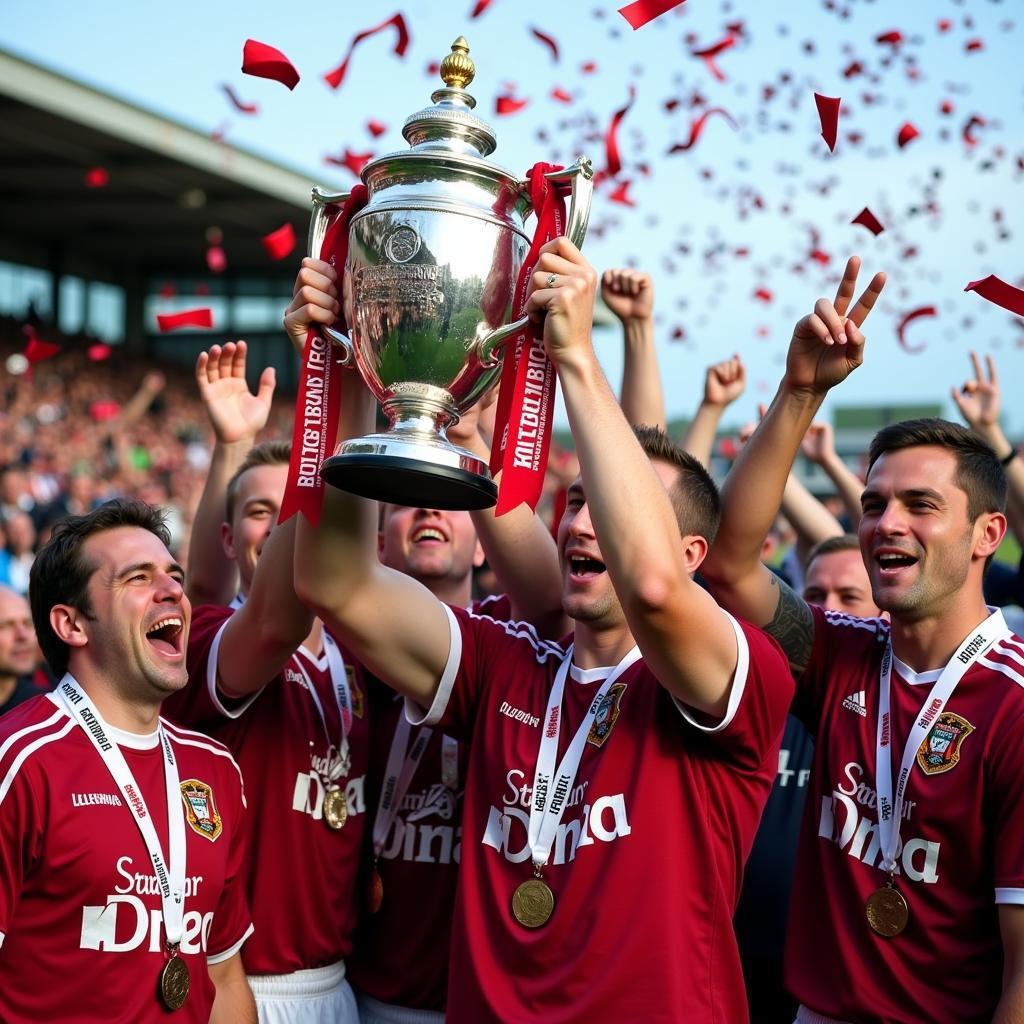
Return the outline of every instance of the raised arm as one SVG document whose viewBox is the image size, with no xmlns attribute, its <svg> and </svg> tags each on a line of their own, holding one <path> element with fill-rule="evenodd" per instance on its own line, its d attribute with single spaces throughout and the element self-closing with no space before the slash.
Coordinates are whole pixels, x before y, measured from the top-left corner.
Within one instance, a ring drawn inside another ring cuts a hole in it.
<svg viewBox="0 0 1024 1024">
<path fill-rule="evenodd" d="M 959 389 L 952 389 L 952 398 L 970 428 L 990 445 L 1004 464 L 1009 486 L 1007 509 L 1007 521 L 1018 542 L 1024 543 L 1024 460 L 1005 436 L 1000 423 L 1001 393 L 995 362 L 991 356 L 986 356 L 987 377 L 983 371 L 977 353 L 971 352 L 970 357 L 974 374 Z"/>
<path fill-rule="evenodd" d="M 624 359 L 620 403 L 627 420 L 631 424 L 643 424 L 665 428 L 666 420 L 663 392 L 657 358 L 653 319 L 654 288 L 651 276 L 645 272 L 626 268 L 606 270 L 602 276 L 601 287 L 603 301 L 622 323 L 624 340 Z"/>
<path fill-rule="evenodd" d="M 725 409 L 743 394 L 745 387 L 745 369 L 739 354 L 710 366 L 706 370 L 703 397 L 681 443 L 681 447 L 705 466 L 709 465 L 719 424 Z"/>
<path fill-rule="evenodd" d="M 268 421 L 275 384 L 275 370 L 269 366 L 262 372 L 256 394 L 251 393 L 245 378 L 247 343 L 240 341 L 212 347 L 198 356 L 196 367 L 196 380 L 199 394 L 214 432 L 215 441 L 204 486 L 195 515 L 189 543 L 187 593 L 192 604 L 226 604 L 234 595 L 237 584 L 237 571 L 234 563 L 225 555 L 222 537 L 228 483 Z"/>
<path fill-rule="evenodd" d="M 845 512 L 850 524 L 851 532 L 856 532 L 861 516 L 861 506 L 860 499 L 863 488 L 863 482 L 859 476 L 851 470 L 839 456 L 835 448 L 833 427 L 826 421 L 816 421 L 810 425 L 801 446 L 805 457 L 822 469 L 832 482 L 843 503 Z"/>
<path fill-rule="evenodd" d="M 806 665 L 813 641 L 813 621 L 807 605 L 759 561 L 763 543 L 778 511 L 786 482 L 802 439 L 828 391 L 847 377 L 863 360 L 864 335 L 859 330 L 882 290 L 885 275 L 877 274 L 854 305 L 853 301 L 860 264 L 858 257 L 850 258 L 834 302 L 819 298 L 813 313 L 797 323 L 789 348 L 785 373 L 775 397 L 750 440 L 745 444 L 722 487 L 722 520 L 714 546 L 702 568 L 702 574 L 724 606 L 772 634 L 779 641 L 798 675 Z"/>
</svg>

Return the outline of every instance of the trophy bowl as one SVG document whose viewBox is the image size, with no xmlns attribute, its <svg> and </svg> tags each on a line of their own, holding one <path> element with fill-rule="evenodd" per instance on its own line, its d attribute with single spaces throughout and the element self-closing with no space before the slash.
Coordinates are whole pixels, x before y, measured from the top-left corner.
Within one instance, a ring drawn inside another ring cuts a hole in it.
<svg viewBox="0 0 1024 1024">
<path fill-rule="evenodd" d="M 448 440 L 445 431 L 493 385 L 500 372 L 504 343 L 526 327 L 525 317 L 513 322 L 514 286 L 532 241 L 523 224 L 531 211 L 529 184 L 485 159 L 496 145 L 491 127 L 470 112 L 476 101 L 464 89 L 475 73 L 461 36 L 440 68 L 445 87 L 432 94 L 434 105 L 408 118 L 402 131 L 411 149 L 376 158 L 362 170 L 369 201 L 351 220 L 344 273 L 351 296 L 350 338 L 328 328 L 325 335 L 342 346 L 381 405 L 389 426 L 383 432 L 345 441 L 320 469 L 325 482 L 352 493 L 396 504 L 441 509 L 479 509 L 494 505 L 497 491 L 485 461 Z M 575 165 L 546 177 L 573 183 L 565 234 L 577 245 L 582 245 L 589 217 L 593 170 L 582 156 Z M 348 195 L 314 188 L 309 253 L 319 257 L 325 236 Z"/>
</svg>

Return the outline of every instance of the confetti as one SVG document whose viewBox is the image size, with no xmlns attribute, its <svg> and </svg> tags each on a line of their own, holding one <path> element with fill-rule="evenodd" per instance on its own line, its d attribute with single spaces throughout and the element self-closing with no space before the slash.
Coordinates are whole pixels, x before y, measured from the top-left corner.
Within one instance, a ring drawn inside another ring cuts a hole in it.
<svg viewBox="0 0 1024 1024">
<path fill-rule="evenodd" d="M 530 32 L 536 39 L 549 48 L 555 63 L 559 62 L 559 49 L 558 44 L 554 38 L 535 27 L 531 27 Z"/>
<path fill-rule="evenodd" d="M 903 148 L 920 134 L 917 128 L 909 122 L 905 122 L 899 130 L 897 138 L 897 143 L 899 148 Z"/>
<path fill-rule="evenodd" d="M 635 99 L 635 86 L 630 85 L 628 102 L 613 114 L 609 127 L 605 135 L 606 164 L 605 173 L 612 177 L 616 176 L 622 168 L 621 159 L 619 154 L 617 134 L 621 122 L 630 109 Z"/>
<path fill-rule="evenodd" d="M 985 127 L 987 123 L 985 118 L 978 115 L 972 115 L 966 123 L 962 131 L 962 138 L 965 144 L 972 148 L 979 141 L 973 131 L 974 127 Z"/>
<path fill-rule="evenodd" d="M 814 97 L 821 127 L 821 135 L 830 151 L 834 153 L 837 137 L 838 123 L 841 101 L 840 97 L 828 97 L 815 92 Z"/>
<path fill-rule="evenodd" d="M 1008 284 L 993 274 L 984 278 L 970 282 L 963 291 L 973 291 L 983 298 L 1019 316 L 1024 316 L 1024 291 Z"/>
<path fill-rule="evenodd" d="M 868 207 L 864 207 L 851 221 L 851 224 L 855 224 L 863 226 L 876 236 L 884 232 L 885 228 Z"/>
<path fill-rule="evenodd" d="M 204 307 L 179 312 L 172 314 L 157 314 L 158 327 L 161 333 L 165 333 L 182 328 L 191 327 L 203 329 L 209 329 L 213 327 L 212 309 Z"/>
<path fill-rule="evenodd" d="M 248 103 L 240 99 L 230 84 L 223 83 L 222 88 L 235 109 L 241 113 L 252 115 L 258 113 L 259 108 L 256 103 Z"/>
<path fill-rule="evenodd" d="M 676 143 L 667 151 L 669 155 L 691 149 L 699 139 L 709 118 L 716 114 L 723 116 L 735 131 L 739 127 L 730 114 L 722 108 L 715 107 L 707 110 L 691 122 L 689 139 L 684 143 Z"/>
<path fill-rule="evenodd" d="M 387 130 L 387 126 L 381 122 L 376 120 L 370 120 L 366 126 L 367 130 L 373 138 L 377 138 L 384 134 Z"/>
<path fill-rule="evenodd" d="M 651 21 L 673 9 L 682 5 L 686 0 L 637 0 L 617 10 L 624 17 L 634 31 L 638 30 Z"/>
<path fill-rule="evenodd" d="M 285 223 L 281 227 L 266 235 L 261 240 L 264 248 L 272 260 L 281 260 L 289 256 L 296 246 L 296 237 L 292 223 Z"/>
<path fill-rule="evenodd" d="M 495 111 L 498 116 L 505 116 L 514 114 L 525 108 L 529 103 L 529 99 L 520 99 L 510 95 L 500 95 L 496 97 L 495 106 Z"/>
<path fill-rule="evenodd" d="M 717 43 L 703 49 L 690 51 L 690 55 L 702 59 L 710 73 L 718 81 L 726 81 L 726 76 L 716 64 L 714 58 L 735 45 L 736 39 L 731 33 Z"/>
<path fill-rule="evenodd" d="M 567 104 L 573 102 L 573 95 L 560 87 L 556 87 L 551 91 L 550 96 L 553 99 L 559 102 Z"/>
<path fill-rule="evenodd" d="M 301 77 L 291 62 L 280 50 L 267 44 L 251 39 L 246 39 L 243 50 L 242 73 L 277 81 L 283 84 L 291 91 L 299 81 Z"/>
<path fill-rule="evenodd" d="M 984 47 L 983 40 L 975 38 L 967 41 L 965 44 L 964 48 L 966 52 L 974 52 L 982 50 Z"/>
<path fill-rule="evenodd" d="M 226 254 L 221 246 L 217 245 L 211 245 L 206 252 L 206 264 L 211 273 L 219 274 L 224 272 L 227 266 Z"/>
<path fill-rule="evenodd" d="M 491 4 L 494 0 L 478 0 L 468 16 L 472 19 L 475 19 L 481 16 Z"/>
<path fill-rule="evenodd" d="M 887 44 L 895 46 L 903 42 L 904 37 L 900 31 L 896 30 L 893 30 L 882 33 L 875 37 L 875 42 L 881 44 Z"/>
<path fill-rule="evenodd" d="M 338 89 L 342 83 L 347 72 L 349 63 L 355 49 L 362 41 L 390 27 L 394 27 L 396 31 L 396 40 L 393 49 L 393 53 L 400 57 L 404 56 L 410 40 L 408 29 L 402 13 L 397 13 L 389 19 L 370 29 L 361 31 L 354 36 L 342 61 L 337 67 L 324 75 L 324 79 L 332 89 Z"/>
<path fill-rule="evenodd" d="M 87 347 L 87 357 L 90 361 L 99 362 L 106 360 L 112 355 L 112 350 L 110 346 L 103 343 L 96 343 Z"/>
<path fill-rule="evenodd" d="M 754 297 L 760 301 L 766 303 L 772 302 L 773 298 L 772 292 L 768 289 L 763 287 L 759 287 L 753 293 Z"/>
<path fill-rule="evenodd" d="M 608 197 L 609 201 L 631 207 L 635 207 L 636 203 L 628 194 L 628 190 L 631 184 L 630 180 L 623 180 Z"/>
<path fill-rule="evenodd" d="M 919 318 L 937 316 L 936 306 L 922 306 L 904 315 L 897 326 L 897 337 L 900 345 L 908 354 L 917 354 L 924 350 L 925 344 L 913 346 L 908 343 L 905 337 L 905 331 L 908 325 Z"/>
<path fill-rule="evenodd" d="M 354 175 L 358 177 L 365 166 L 374 156 L 373 152 L 361 153 L 355 153 L 346 147 L 342 156 L 338 157 L 327 155 L 324 159 L 325 163 L 335 166 L 345 167 Z"/>
<path fill-rule="evenodd" d="M 60 352 L 60 346 L 43 340 L 37 336 L 34 328 L 30 324 L 22 328 L 28 339 L 23 354 L 31 365 L 51 358 Z"/>
<path fill-rule="evenodd" d="M 105 167 L 98 166 L 89 169 L 86 173 L 84 179 L 86 187 L 96 189 L 106 187 L 109 183 L 109 174 Z"/>
</svg>

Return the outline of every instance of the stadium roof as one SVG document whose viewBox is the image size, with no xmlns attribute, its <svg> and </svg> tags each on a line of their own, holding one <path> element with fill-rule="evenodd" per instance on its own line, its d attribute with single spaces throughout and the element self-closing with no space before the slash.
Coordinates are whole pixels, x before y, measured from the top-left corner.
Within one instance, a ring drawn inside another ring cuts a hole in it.
<svg viewBox="0 0 1024 1024">
<path fill-rule="evenodd" d="M 312 180 L 299 173 L 47 69 L 0 48 L 0 237 L 0 259 L 117 283 L 139 279 L 140 272 L 205 275 L 206 231 L 212 226 L 221 228 L 230 272 L 278 273 L 280 268 L 265 253 L 260 238 L 290 221 L 302 248 L 306 237 Z M 86 176 L 94 168 L 105 168 L 109 181 L 101 187 L 87 187 Z"/>
</svg>

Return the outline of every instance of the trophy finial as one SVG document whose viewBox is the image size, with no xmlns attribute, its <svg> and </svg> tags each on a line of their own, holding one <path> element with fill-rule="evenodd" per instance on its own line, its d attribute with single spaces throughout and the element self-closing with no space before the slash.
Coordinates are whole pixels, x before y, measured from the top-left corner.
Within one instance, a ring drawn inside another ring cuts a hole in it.
<svg viewBox="0 0 1024 1024">
<path fill-rule="evenodd" d="M 475 76 L 475 64 L 469 56 L 469 48 L 468 43 L 464 36 L 459 36 L 451 46 L 451 53 L 445 57 L 440 66 L 440 76 L 447 87 L 452 88 L 463 89 L 471 83 Z"/>
</svg>

